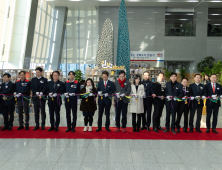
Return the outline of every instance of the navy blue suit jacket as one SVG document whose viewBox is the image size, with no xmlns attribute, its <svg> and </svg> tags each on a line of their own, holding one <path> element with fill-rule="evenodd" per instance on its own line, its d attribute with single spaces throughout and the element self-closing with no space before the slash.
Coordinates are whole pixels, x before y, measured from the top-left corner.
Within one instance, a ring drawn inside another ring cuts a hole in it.
<svg viewBox="0 0 222 170">
<path fill-rule="evenodd" d="M 1 101 L 2 105 L 8 106 L 10 105 L 14 105 L 15 103 L 15 99 L 13 95 L 13 94 L 15 91 L 15 84 L 13 82 L 9 81 L 6 87 L 5 83 L 2 84 L 1 89 L 1 94 L 4 94 L 7 99 L 8 97 L 8 100 L 3 100 L 3 96 L 1 96 Z M 7 97 L 7 94 L 11 94 L 9 95 Z"/>
<path fill-rule="evenodd" d="M 98 85 L 97 91 L 99 91 L 97 92 L 102 91 L 102 94 L 108 93 L 109 94 L 113 94 L 114 92 L 114 84 L 113 82 L 108 80 L 106 87 L 104 85 L 104 81 L 100 81 L 98 84 Z M 102 104 L 103 102 L 104 101 L 106 105 L 111 105 L 112 103 L 112 101 L 109 97 L 105 97 L 103 94 L 103 99 L 101 99 L 100 95 L 98 99 L 98 104 Z"/>
<path fill-rule="evenodd" d="M 189 85 L 190 92 L 190 96 L 194 97 L 199 96 L 201 97 L 204 96 L 204 85 L 203 84 L 199 84 L 200 92 L 199 90 L 199 94 L 197 90 L 197 85 L 194 83 Z M 190 102 L 193 102 L 193 105 L 191 106 L 196 107 L 198 105 L 198 101 L 195 99 L 192 101 Z M 203 105 L 203 101 L 201 98 L 200 103 L 200 105 L 204 106 Z"/>
<path fill-rule="evenodd" d="M 213 93 L 213 89 L 211 83 L 209 83 L 205 85 L 204 90 L 204 96 L 209 97 L 207 96 L 217 95 L 219 98 L 221 94 L 222 96 L 222 92 L 221 85 L 216 83 L 215 83 L 216 85 L 215 89 L 215 93 Z M 208 99 L 206 102 L 206 104 L 208 107 L 213 105 L 214 102 L 212 102 Z M 219 101 L 216 101 L 218 102 L 214 104 L 219 107 L 221 106 L 221 104 L 220 99 Z"/>
<path fill-rule="evenodd" d="M 180 98 L 183 97 L 183 91 L 182 87 L 183 88 L 182 84 L 181 84 L 177 82 L 175 86 L 173 92 L 172 89 L 171 82 L 167 82 L 166 85 L 165 96 L 169 96 L 178 97 Z M 174 99 L 172 99 L 172 102 L 173 104 L 178 104 L 178 101 L 174 101 Z M 166 105 L 169 105 L 171 102 L 171 101 L 166 101 Z"/>
</svg>

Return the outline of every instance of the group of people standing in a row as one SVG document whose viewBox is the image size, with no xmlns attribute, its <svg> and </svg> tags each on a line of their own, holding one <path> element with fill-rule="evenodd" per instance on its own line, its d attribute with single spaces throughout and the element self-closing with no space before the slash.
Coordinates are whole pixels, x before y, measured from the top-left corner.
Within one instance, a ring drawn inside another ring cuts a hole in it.
<svg viewBox="0 0 222 170">
<path fill-rule="evenodd" d="M 24 128 L 23 115 L 23 110 L 25 114 L 25 130 L 29 130 L 29 109 L 30 91 L 32 91 L 32 98 L 34 106 L 35 118 L 36 127 L 32 130 L 37 130 L 40 128 L 39 115 L 41 109 L 41 130 L 45 130 L 45 123 L 46 117 L 45 106 L 47 99 L 49 110 L 51 127 L 47 131 L 58 131 L 60 122 L 60 109 L 62 102 L 61 95 L 64 94 L 65 106 L 66 110 L 67 128 L 66 132 L 70 131 L 75 132 L 77 116 L 78 95 L 81 99 L 80 109 L 83 113 L 85 126 L 83 131 L 92 131 L 92 127 L 93 117 L 97 109 L 96 98 L 98 96 L 98 125 L 97 132 L 102 131 L 102 118 L 105 109 L 106 120 L 105 125 L 106 131 L 110 132 L 110 111 L 112 103 L 112 96 L 114 98 L 116 113 L 115 117 L 116 123 L 116 132 L 120 132 L 120 119 L 122 114 L 122 132 L 126 132 L 128 105 L 131 100 L 130 111 L 132 114 L 132 123 L 134 132 L 146 129 L 150 132 L 151 121 L 152 105 L 154 105 L 153 120 L 153 130 L 158 133 L 158 130 L 163 130 L 160 125 L 160 121 L 165 104 L 166 106 L 166 128 L 163 132 L 168 132 L 171 127 L 171 131 L 176 135 L 175 127 L 180 133 L 180 122 L 182 114 L 184 114 L 184 124 L 183 131 L 187 133 L 188 123 L 188 116 L 190 111 L 190 117 L 189 122 L 190 132 L 193 132 L 194 127 L 193 123 L 195 112 L 197 111 L 196 131 L 201 133 L 200 127 L 203 105 L 203 99 L 210 97 L 207 101 L 207 134 L 211 129 L 210 120 L 212 112 L 213 112 L 212 132 L 216 133 L 217 118 L 220 105 L 220 98 L 222 98 L 222 92 L 221 85 L 216 83 L 217 77 L 214 73 L 210 77 L 210 82 L 205 85 L 201 84 L 201 74 L 196 74 L 194 78 L 195 83 L 187 87 L 188 80 L 186 78 L 182 79 L 181 83 L 177 82 L 177 74 L 172 72 L 170 77 L 171 81 L 166 83 L 164 79 L 164 73 L 159 73 L 157 79 L 157 83 L 152 83 L 149 79 L 149 72 L 143 72 L 143 82 L 139 75 L 135 75 L 133 84 L 126 80 L 125 71 L 119 71 L 119 78 L 114 82 L 108 80 L 109 74 L 107 71 L 103 71 L 102 76 L 103 80 L 98 83 L 98 88 L 96 88 L 92 79 L 88 78 L 85 82 L 84 87 L 80 90 L 80 83 L 75 78 L 75 74 L 72 70 L 68 74 L 69 79 L 64 83 L 59 80 L 60 73 L 57 71 L 52 72 L 52 78 L 51 82 L 42 76 L 43 70 L 39 66 L 36 70 L 36 77 L 30 81 L 25 78 L 26 71 L 21 71 L 19 74 L 20 79 L 14 83 L 10 81 L 11 76 L 8 72 L 3 75 L 3 79 L 4 83 L 0 85 L 0 92 L 1 98 L 0 104 L 2 109 L 4 120 L 4 127 L 0 130 L 12 130 L 14 118 L 15 103 L 17 104 L 19 119 L 19 126 L 16 130 L 20 130 Z M 169 121 L 172 116 L 171 126 Z M 71 119 L 72 112 L 72 121 Z M 141 126 L 142 119 L 142 128 Z"/>
</svg>

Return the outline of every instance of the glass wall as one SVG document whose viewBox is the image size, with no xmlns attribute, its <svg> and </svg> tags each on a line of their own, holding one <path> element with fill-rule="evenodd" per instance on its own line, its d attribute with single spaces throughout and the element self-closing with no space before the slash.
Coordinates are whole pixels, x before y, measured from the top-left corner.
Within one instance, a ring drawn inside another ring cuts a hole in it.
<svg viewBox="0 0 222 170">
<path fill-rule="evenodd" d="M 38 6 L 36 18 L 35 31 L 33 43 L 31 59 L 30 65 L 30 69 L 34 68 L 37 66 L 45 66 L 45 65 L 47 62 L 49 51 L 49 49 L 51 34 L 53 19 L 53 8 L 46 3 L 45 0 L 39 0 L 38 2 Z"/>
<path fill-rule="evenodd" d="M 166 12 L 165 15 L 165 36 L 195 36 L 195 27 L 193 21 L 194 13 L 192 12 Z"/>
<path fill-rule="evenodd" d="M 222 36 L 222 31 L 221 33 L 222 27 L 222 8 L 214 9 L 216 8 L 212 9 L 214 8 L 209 8 L 208 11 L 208 36 Z"/>
<path fill-rule="evenodd" d="M 97 8 L 88 8 L 86 9 L 77 10 L 73 9 L 69 9 L 68 12 L 66 30 L 66 34 L 64 44 L 63 53 L 60 66 L 65 76 L 69 71 L 71 71 L 79 69 L 83 71 L 84 74 L 85 68 L 89 65 L 94 65 L 96 62 L 96 57 L 98 45 L 98 13 L 96 9 Z"/>
</svg>

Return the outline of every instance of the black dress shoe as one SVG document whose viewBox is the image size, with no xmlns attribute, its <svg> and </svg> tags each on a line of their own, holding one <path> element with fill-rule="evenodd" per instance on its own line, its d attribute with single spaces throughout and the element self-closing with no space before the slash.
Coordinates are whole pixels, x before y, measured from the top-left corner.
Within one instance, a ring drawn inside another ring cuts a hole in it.
<svg viewBox="0 0 222 170">
<path fill-rule="evenodd" d="M 141 129 L 137 128 L 137 132 L 140 132 L 140 130 Z"/>
<path fill-rule="evenodd" d="M 45 126 L 44 124 L 41 128 L 41 130 L 45 130 Z"/>
<path fill-rule="evenodd" d="M 186 128 L 183 128 L 183 130 L 185 133 L 189 133 L 188 132 Z"/>
<path fill-rule="evenodd" d="M 39 129 L 39 126 L 37 126 L 32 130 L 34 131 Z"/>
<path fill-rule="evenodd" d="M 97 132 L 101 131 L 102 129 L 101 128 L 97 128 L 96 131 Z"/>
<path fill-rule="evenodd" d="M 75 132 L 75 128 L 72 128 L 72 132 Z"/>
<path fill-rule="evenodd" d="M 67 128 L 66 131 L 67 132 L 71 131 L 71 128 Z"/>
<path fill-rule="evenodd" d="M 188 131 L 192 133 L 193 131 L 193 129 L 191 129 Z"/>
<path fill-rule="evenodd" d="M 209 133 L 210 131 L 210 129 L 208 129 L 207 128 L 206 133 Z"/>
<path fill-rule="evenodd" d="M 156 128 L 155 127 L 153 131 L 157 133 L 159 133 L 158 129 Z"/>
<path fill-rule="evenodd" d="M 144 127 L 140 128 L 140 130 L 145 130 L 146 129 L 145 125 Z"/>
<path fill-rule="evenodd" d="M 55 129 L 55 132 L 58 132 L 59 130 L 57 126 Z"/>
<path fill-rule="evenodd" d="M 165 133 L 169 132 L 170 130 L 169 129 L 165 129 L 164 132 Z"/>
<path fill-rule="evenodd" d="M 110 132 L 112 131 L 108 128 L 106 128 L 106 131 Z"/>
<path fill-rule="evenodd" d="M 19 130 L 20 130 L 24 128 L 24 126 L 20 126 L 16 129 Z"/>
<path fill-rule="evenodd" d="M 219 133 L 215 130 L 217 129 L 212 129 L 213 134 L 214 133 L 217 134 Z"/>
<path fill-rule="evenodd" d="M 25 130 L 29 130 L 29 126 L 27 126 L 26 125 Z"/>
<path fill-rule="evenodd" d="M 9 126 L 8 131 L 11 131 L 12 130 L 12 126 Z"/>
<path fill-rule="evenodd" d="M 201 133 L 203 132 L 199 129 L 196 129 L 197 132 Z"/>
<path fill-rule="evenodd" d="M 157 130 L 165 131 L 164 130 L 161 126 L 160 126 L 156 128 L 158 129 Z"/>
<path fill-rule="evenodd" d="M 148 126 L 147 131 L 151 131 L 149 127 Z"/>
<path fill-rule="evenodd" d="M 174 134 L 177 134 L 175 130 L 173 129 L 170 131 Z"/>
<path fill-rule="evenodd" d="M 177 133 L 180 133 L 180 129 L 177 129 Z"/>
<path fill-rule="evenodd" d="M 51 128 L 47 130 L 50 131 L 54 130 L 54 127 L 51 127 Z"/>
<path fill-rule="evenodd" d="M 136 132 L 136 129 L 134 127 L 133 132 Z"/>
<path fill-rule="evenodd" d="M 5 126 L 0 130 L 3 131 L 7 129 L 9 128 L 6 126 Z"/>
</svg>

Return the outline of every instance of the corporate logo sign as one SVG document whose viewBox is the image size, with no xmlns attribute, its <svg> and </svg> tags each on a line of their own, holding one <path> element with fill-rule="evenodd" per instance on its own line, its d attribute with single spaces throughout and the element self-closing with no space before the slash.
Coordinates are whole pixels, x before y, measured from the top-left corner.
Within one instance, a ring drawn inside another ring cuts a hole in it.
<svg viewBox="0 0 222 170">
<path fill-rule="evenodd" d="M 162 51 L 131 51 L 130 54 L 130 61 L 164 61 L 164 52 Z"/>
</svg>

